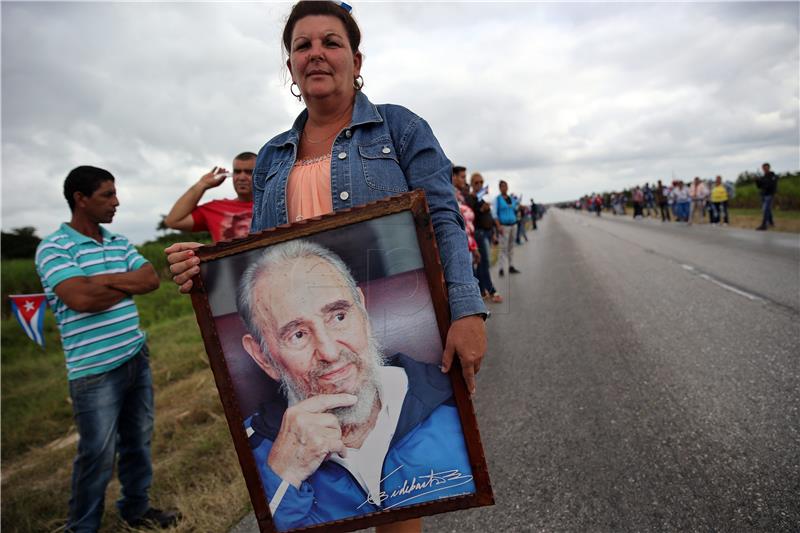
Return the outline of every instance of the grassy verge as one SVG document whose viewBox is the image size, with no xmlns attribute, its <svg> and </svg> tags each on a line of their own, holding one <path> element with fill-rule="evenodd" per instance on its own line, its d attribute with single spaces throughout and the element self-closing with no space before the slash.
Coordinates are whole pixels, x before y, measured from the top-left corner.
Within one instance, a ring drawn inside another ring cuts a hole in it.
<svg viewBox="0 0 800 533">
<path fill-rule="evenodd" d="M 729 226 L 739 228 L 753 230 L 761 224 L 762 216 L 762 212 L 760 208 L 731 208 L 729 211 Z M 775 227 L 770 229 L 776 231 L 795 233 L 800 233 L 800 210 L 789 210 L 773 209 L 773 215 Z M 695 224 L 708 224 L 708 216 L 701 223 L 695 222 Z M 628 211 L 625 216 L 632 217 L 632 211 Z M 660 220 L 659 216 L 651 217 Z M 606 217 L 606 212 L 602 215 Z"/>
<path fill-rule="evenodd" d="M 800 210 L 800 173 L 787 176 L 783 176 L 779 179 L 778 186 L 778 190 L 774 202 L 775 207 L 781 208 L 785 211 L 795 211 Z M 754 209 L 759 209 L 761 204 L 761 199 L 760 192 L 754 183 L 736 185 L 736 195 L 730 202 L 731 207 L 735 208 Z"/>
<path fill-rule="evenodd" d="M 174 286 L 166 281 L 159 290 L 136 299 L 143 325 L 148 332 L 156 397 L 156 426 L 153 444 L 154 481 L 152 495 L 155 505 L 179 508 L 185 518 L 176 531 L 223 531 L 235 523 L 247 510 L 249 501 L 217 392 L 188 297 L 178 295 Z M 12 532 L 55 531 L 66 519 L 71 470 L 76 444 L 62 353 L 53 317 L 49 312 L 45 323 L 47 350 L 42 350 L 27 338 L 13 319 L 2 319 L 2 430 L 2 530 Z M 119 484 L 115 481 L 110 484 L 106 499 L 106 513 L 102 532 L 125 530 L 117 520 L 113 503 L 119 495 Z"/>
<path fill-rule="evenodd" d="M 761 224 L 762 218 L 762 213 L 761 209 L 755 208 L 734 208 L 729 210 L 730 226 L 748 229 L 754 229 Z M 773 210 L 773 216 L 775 224 L 774 230 L 779 231 L 795 233 L 800 233 L 800 210 Z"/>
<path fill-rule="evenodd" d="M 2 275 L 0 279 L 0 284 L 2 292 L 2 300 L 0 308 L 3 317 L 9 316 L 10 308 L 7 298 L 9 294 L 22 294 L 39 293 L 43 291 L 35 266 L 34 259 L 14 259 L 2 261 Z M 163 250 L 173 242 L 188 241 L 195 241 L 203 243 L 209 243 L 207 234 L 199 233 L 176 233 L 163 237 L 157 241 L 149 242 L 137 247 L 139 251 L 153 266 L 160 276 L 167 279 L 169 275 L 167 260 Z M 169 301 L 170 306 L 179 305 Z"/>
</svg>

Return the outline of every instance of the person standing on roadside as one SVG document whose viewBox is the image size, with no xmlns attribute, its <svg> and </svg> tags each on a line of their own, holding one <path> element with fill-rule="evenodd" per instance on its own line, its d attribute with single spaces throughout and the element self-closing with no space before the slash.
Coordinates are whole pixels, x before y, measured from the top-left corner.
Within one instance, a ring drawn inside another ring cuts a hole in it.
<svg viewBox="0 0 800 533">
<path fill-rule="evenodd" d="M 449 372 L 457 355 L 469 393 L 476 391 L 475 377 L 486 350 L 486 330 L 484 321 L 488 314 L 473 273 L 462 219 L 452 188 L 451 163 L 426 121 L 403 106 L 391 104 L 373 104 L 363 91 L 361 30 L 351 12 L 353 7 L 343 2 L 304 0 L 294 4 L 283 26 L 281 42 L 291 84 L 288 89 L 303 108 L 290 128 L 267 141 L 259 152 L 253 173 L 253 213 L 251 233 L 356 207 L 402 192 L 418 189 L 425 190 L 447 286 L 452 320 L 447 333 L 441 368 L 443 373 Z M 200 272 L 199 260 L 194 251 L 201 243 L 180 242 L 165 249 L 174 281 L 183 293 L 191 291 L 193 277 Z"/>
<path fill-rule="evenodd" d="M 469 187 L 466 182 L 466 168 L 462 166 L 453 166 L 452 173 L 452 182 L 454 191 L 465 226 L 465 230 L 467 234 L 467 241 L 468 249 L 473 257 L 473 265 L 477 264 L 480 260 L 477 243 L 474 237 L 474 222 L 475 216 L 471 207 L 466 203 L 465 194 L 469 192 Z"/>
<path fill-rule="evenodd" d="M 486 351 L 486 330 L 484 322 L 488 314 L 473 273 L 462 219 L 452 188 L 450 171 L 452 166 L 427 122 L 403 106 L 392 104 L 373 104 L 364 92 L 363 55 L 360 49 L 361 31 L 351 12 L 353 7 L 344 2 L 304 0 L 293 5 L 283 27 L 281 43 L 291 84 L 288 88 L 303 108 L 290 128 L 267 141 L 259 152 L 253 176 L 254 206 L 251 233 L 356 207 L 402 192 L 418 189 L 425 191 L 448 292 L 451 317 L 441 361 L 441 372 L 449 373 L 457 356 L 470 395 L 476 391 L 475 377 Z M 199 243 L 174 243 L 166 251 L 173 279 L 182 292 L 190 291 L 200 262 L 194 251 Z M 376 527 L 376 531 L 421 531 L 421 520 L 414 519 L 402 523 Z"/>
<path fill-rule="evenodd" d="M 655 192 L 655 197 L 660 213 L 662 222 L 666 222 L 671 220 L 668 202 L 668 196 L 669 194 L 667 188 L 662 184 L 661 180 L 658 180 Z"/>
<path fill-rule="evenodd" d="M 159 288 L 159 279 L 154 268 L 124 236 L 110 232 L 100 225 L 111 223 L 119 204 L 113 175 L 106 170 L 90 166 L 81 166 L 71 170 L 64 183 L 64 194 L 71 211 L 71 220 L 41 241 L 35 255 L 36 269 L 60 331 L 65 356 L 71 403 L 78 434 L 78 451 L 73 467 L 69 516 L 65 530 L 69 532 L 96 532 L 100 528 L 107 486 L 112 476 L 118 451 L 119 457 L 117 467 L 122 493 L 117 505 L 121 517 L 131 527 L 171 527 L 179 521 L 179 513 L 150 507 L 148 493 L 152 478 L 150 447 L 154 419 L 152 380 L 145 334 L 140 328 L 138 312 L 132 296 L 151 292 Z"/>
<path fill-rule="evenodd" d="M 643 190 L 644 198 L 644 204 L 646 211 L 646 217 L 650 217 L 651 209 L 654 217 L 657 216 L 655 205 L 655 196 L 653 191 L 649 184 L 650 183 L 645 183 Z"/>
<path fill-rule="evenodd" d="M 710 195 L 711 199 L 711 223 L 716 225 L 720 223 L 721 215 L 724 221 L 724 225 L 728 225 L 729 221 L 728 210 L 728 194 L 727 189 L 723 183 L 721 176 L 716 176 L 715 183 Z"/>
<path fill-rule="evenodd" d="M 755 230 L 763 231 L 767 230 L 769 226 L 774 226 L 772 211 L 772 206 L 775 195 L 777 191 L 778 180 L 778 176 L 772 171 L 769 163 L 762 164 L 763 176 L 756 180 L 756 187 L 760 190 L 762 201 L 762 211 L 763 215 L 761 225 Z"/>
<path fill-rule="evenodd" d="M 508 183 L 502 179 L 499 183 L 500 194 L 495 198 L 494 209 L 502 229 L 499 233 L 499 246 L 500 256 L 498 261 L 499 265 L 499 275 L 504 277 L 504 270 L 507 265 L 509 273 L 513 274 L 521 272 L 513 266 L 513 249 L 515 241 L 515 237 L 517 220 L 516 216 L 517 208 L 516 199 L 508 194 Z"/>
<path fill-rule="evenodd" d="M 475 239 L 478 245 L 480 259 L 476 269 L 480 288 L 482 295 L 489 298 L 492 303 L 500 303 L 504 300 L 496 290 L 492 281 L 490 269 L 490 251 L 492 242 L 498 242 L 493 236 L 495 229 L 499 235 L 503 231 L 498 221 L 493 218 L 490 204 L 484 200 L 488 192 L 484 187 L 484 180 L 481 174 L 476 172 L 470 176 L 471 193 L 466 198 L 467 203 L 472 209 L 475 215 Z"/>
<path fill-rule="evenodd" d="M 531 199 L 530 212 L 531 213 L 532 227 L 533 230 L 537 230 L 537 221 L 539 213 L 537 205 L 533 199 Z"/>
<path fill-rule="evenodd" d="M 593 202 L 596 214 L 598 217 L 602 215 L 601 214 L 603 206 L 603 201 L 602 196 L 598 193 L 599 194 L 595 194 L 593 198 Z"/>
<path fill-rule="evenodd" d="M 528 243 L 528 239 L 526 229 L 527 218 L 528 214 L 525 206 L 522 204 L 521 199 L 518 199 L 517 216 L 517 226 L 516 245 L 522 245 L 522 238 Z"/>
<path fill-rule="evenodd" d="M 197 205 L 207 190 L 220 186 L 229 175 L 225 168 L 215 167 L 204 175 L 177 200 L 164 221 L 168 227 L 183 231 L 209 231 L 214 242 L 248 236 L 253 210 L 252 177 L 257 155 L 251 152 L 242 152 L 233 159 L 232 184 L 237 197 L 233 199 L 212 200 L 201 205 Z"/>
<path fill-rule="evenodd" d="M 674 198 L 676 219 L 683 222 L 688 222 L 690 214 L 691 198 L 689 194 L 688 188 L 684 187 L 684 184 L 682 180 L 677 180 L 676 184 L 672 192 Z"/>
<path fill-rule="evenodd" d="M 695 177 L 693 182 L 689 187 L 689 195 L 691 199 L 691 206 L 688 221 L 689 226 L 693 223 L 695 217 L 695 213 L 699 211 L 701 214 L 701 221 L 705 220 L 704 213 L 705 206 L 708 196 L 708 190 L 706 186 L 699 177 Z"/>
<path fill-rule="evenodd" d="M 639 219 L 643 218 L 643 213 L 644 195 L 642 191 L 638 185 L 634 189 L 632 193 L 632 198 L 634 210 L 633 217 L 635 219 Z"/>
</svg>

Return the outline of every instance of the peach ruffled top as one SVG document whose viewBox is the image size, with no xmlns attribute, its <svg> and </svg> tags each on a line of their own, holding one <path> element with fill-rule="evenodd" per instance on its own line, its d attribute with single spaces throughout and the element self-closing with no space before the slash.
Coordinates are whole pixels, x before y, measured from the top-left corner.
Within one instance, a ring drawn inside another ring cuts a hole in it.
<svg viewBox="0 0 800 533">
<path fill-rule="evenodd" d="M 331 192 L 331 178 L 330 174 L 331 162 L 331 154 L 317 158 L 297 161 L 294 165 L 288 177 L 287 192 L 288 219 L 290 223 L 326 214 L 333 211 Z"/>
</svg>

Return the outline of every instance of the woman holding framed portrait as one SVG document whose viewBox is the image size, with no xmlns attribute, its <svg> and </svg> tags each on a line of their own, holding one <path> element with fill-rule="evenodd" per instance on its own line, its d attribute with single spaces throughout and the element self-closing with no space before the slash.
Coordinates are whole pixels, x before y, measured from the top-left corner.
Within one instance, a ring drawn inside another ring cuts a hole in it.
<svg viewBox="0 0 800 533">
<path fill-rule="evenodd" d="M 389 104 L 375 105 L 364 95 L 363 56 L 360 50 L 361 32 L 346 3 L 328 0 L 318 1 L 305 0 L 294 4 L 283 31 L 282 42 L 292 82 L 290 90 L 305 106 L 290 129 L 269 140 L 259 152 L 253 176 L 254 207 L 251 233 L 369 203 L 396 194 L 416 189 L 424 190 L 429 207 L 447 287 L 451 318 L 442 359 L 442 372 L 449 372 L 454 355 L 458 356 L 468 391 L 475 392 L 475 377 L 486 349 L 485 317 L 487 313 L 473 274 L 464 225 L 451 183 L 451 164 L 425 120 L 403 107 Z M 183 293 L 192 288 L 191 278 L 200 272 L 198 259 L 193 250 L 199 243 L 177 243 L 166 249 L 173 278 Z"/>
<path fill-rule="evenodd" d="M 307 105 L 291 129 L 273 138 L 260 150 L 253 176 L 254 210 L 251 233 L 363 204 L 420 187 L 426 193 L 447 282 L 452 322 L 443 356 L 443 370 L 448 371 L 455 353 L 459 357 L 469 392 L 475 391 L 475 377 L 486 348 L 484 321 L 486 311 L 474 278 L 463 223 L 451 184 L 451 165 L 427 123 L 421 118 L 399 105 L 373 105 L 362 90 L 364 83 L 361 71 L 363 57 L 359 49 L 360 31 L 347 6 L 333 1 L 304 0 L 294 5 L 283 32 L 283 45 L 292 79 L 291 91 Z M 199 272 L 199 260 L 192 251 L 199 243 L 177 243 L 166 249 L 174 281 L 187 293 L 191 288 L 191 278 Z"/>
</svg>

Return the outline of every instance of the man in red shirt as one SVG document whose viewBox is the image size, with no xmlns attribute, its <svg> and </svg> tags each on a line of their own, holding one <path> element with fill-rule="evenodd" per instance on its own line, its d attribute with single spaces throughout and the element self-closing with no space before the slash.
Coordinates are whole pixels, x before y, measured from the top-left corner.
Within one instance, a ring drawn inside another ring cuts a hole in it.
<svg viewBox="0 0 800 533">
<path fill-rule="evenodd" d="M 215 167 L 208 173 L 203 176 L 178 199 L 165 219 L 165 223 L 168 227 L 183 231 L 209 231 L 214 242 L 248 236 L 253 207 L 252 198 L 252 175 L 257 155 L 251 152 L 243 152 L 233 159 L 233 170 L 229 175 L 225 168 Z M 219 186 L 230 175 L 237 198 L 231 199 L 214 200 L 197 206 L 206 190 Z"/>
</svg>

